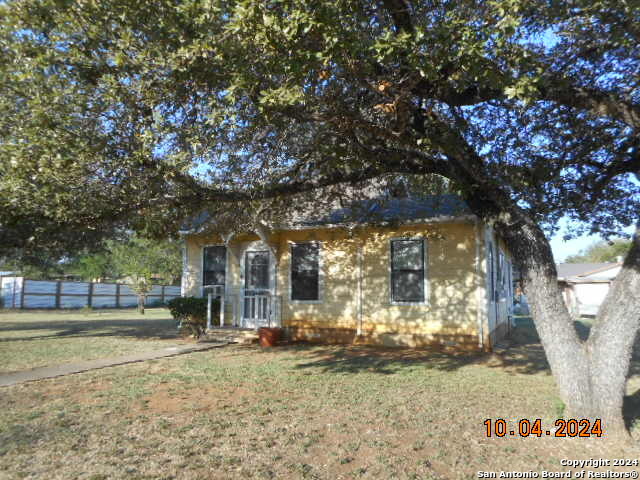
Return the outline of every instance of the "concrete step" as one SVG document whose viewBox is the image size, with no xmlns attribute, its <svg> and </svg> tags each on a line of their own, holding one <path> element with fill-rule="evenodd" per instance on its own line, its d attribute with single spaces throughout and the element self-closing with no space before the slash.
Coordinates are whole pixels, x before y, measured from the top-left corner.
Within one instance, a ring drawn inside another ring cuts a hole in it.
<svg viewBox="0 0 640 480">
<path fill-rule="evenodd" d="M 249 344 L 258 341 L 258 335 L 256 330 L 252 329 L 247 329 L 223 327 L 216 327 L 207 331 L 204 337 L 201 341 Z"/>
</svg>

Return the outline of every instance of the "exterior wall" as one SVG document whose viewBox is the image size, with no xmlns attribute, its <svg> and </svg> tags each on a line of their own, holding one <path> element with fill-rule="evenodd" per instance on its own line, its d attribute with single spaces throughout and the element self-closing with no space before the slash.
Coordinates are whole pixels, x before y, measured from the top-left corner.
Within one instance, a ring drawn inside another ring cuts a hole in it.
<svg viewBox="0 0 640 480">
<path fill-rule="evenodd" d="M 577 313 L 580 315 L 584 315 L 595 316 L 604 300 L 609 290 L 610 286 L 609 282 L 600 282 L 598 283 L 580 283 L 572 284 L 572 288 L 576 301 Z"/>
<path fill-rule="evenodd" d="M 279 246 L 280 255 L 280 267 L 278 271 L 279 292 L 283 295 L 283 308 L 282 317 L 283 325 L 289 329 L 294 339 L 312 340 L 340 343 L 354 341 L 358 322 L 358 278 L 357 251 L 362 245 L 363 238 L 359 235 L 350 238 L 344 230 L 332 229 L 287 232 L 282 234 Z M 291 301 L 290 282 L 290 249 L 294 242 L 320 241 L 320 301 L 314 302 Z"/>
<path fill-rule="evenodd" d="M 390 228 L 362 228 L 349 233 L 343 229 L 320 229 L 282 232 L 269 240 L 277 260 L 275 294 L 282 297 L 282 323 L 293 340 L 345 343 L 356 341 L 394 346 L 426 346 L 431 345 L 467 349 L 479 349 L 479 325 L 486 316 L 484 298 L 485 280 L 482 265 L 478 260 L 480 248 L 474 223 L 438 223 Z M 426 238 L 426 267 L 427 301 L 423 304 L 398 305 L 391 303 L 390 286 L 390 240 L 403 237 Z M 319 241 L 321 246 L 320 261 L 320 302 L 296 302 L 290 300 L 290 248 L 294 242 Z M 187 236 L 186 241 L 186 267 L 185 295 L 201 295 L 202 247 L 221 242 L 214 236 Z M 227 291 L 235 292 L 243 285 L 239 262 L 248 244 L 258 240 L 257 236 L 233 239 L 231 245 L 238 258 L 227 258 Z"/>
<path fill-rule="evenodd" d="M 435 343 L 457 347 L 462 346 L 477 347 L 478 341 L 476 290 L 480 283 L 475 267 L 475 244 L 473 224 L 444 224 L 409 228 L 393 231 L 378 231 L 366 241 L 364 252 L 364 287 L 363 306 L 364 330 L 381 339 L 383 344 L 406 343 L 420 345 Z M 427 241 L 427 269 L 428 295 L 426 305 L 391 305 L 389 272 L 390 258 L 390 239 L 403 236 L 425 237 Z"/>
<path fill-rule="evenodd" d="M 502 239 L 497 236 L 491 227 L 484 226 L 484 244 L 485 282 L 486 316 L 483 331 L 483 342 L 485 350 L 491 350 L 495 344 L 508 335 L 511 327 L 510 323 L 513 313 L 513 285 L 512 268 L 513 260 L 508 248 Z M 503 276 L 505 280 L 502 285 L 498 285 L 497 266 L 500 258 L 500 254 L 504 254 L 504 266 Z M 498 289 L 498 301 L 491 294 L 491 285 L 492 277 L 496 289 Z M 491 260 L 488 251 L 493 244 L 493 265 L 489 264 Z"/>
</svg>

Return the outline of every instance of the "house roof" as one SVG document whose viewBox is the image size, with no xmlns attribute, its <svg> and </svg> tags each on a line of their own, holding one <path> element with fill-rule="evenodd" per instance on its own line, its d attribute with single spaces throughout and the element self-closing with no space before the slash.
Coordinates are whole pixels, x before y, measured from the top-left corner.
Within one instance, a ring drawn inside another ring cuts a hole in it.
<svg viewBox="0 0 640 480">
<path fill-rule="evenodd" d="M 584 277 L 609 270 L 620 266 L 620 263 L 559 263 L 557 267 L 558 278 L 563 279 L 567 279 L 573 277 Z"/>
<path fill-rule="evenodd" d="M 327 214 L 296 221 L 295 225 L 306 226 L 339 225 L 350 224 L 405 222 L 416 222 L 421 220 L 446 219 L 452 219 L 462 217 L 469 217 L 473 215 L 467 204 L 456 195 L 432 195 L 416 198 L 392 198 L 388 199 L 378 198 L 356 202 L 349 207 L 336 209 Z"/>
<path fill-rule="evenodd" d="M 464 218 L 473 218 L 473 214 L 467 204 L 456 195 L 449 194 L 445 195 L 432 195 L 415 198 L 378 198 L 363 200 L 352 203 L 349 207 L 337 208 L 326 212 L 290 220 L 278 228 L 280 230 L 319 227 L 341 226 L 346 225 L 374 223 L 415 223 L 420 221 L 449 220 Z M 185 234 L 201 232 L 206 226 L 215 223 L 209 212 L 204 211 L 181 226 L 181 233 Z"/>
<path fill-rule="evenodd" d="M 180 233 L 184 234 L 195 233 L 200 232 L 206 224 L 211 221 L 211 214 L 207 211 L 202 211 L 196 216 L 184 222 L 180 228 Z"/>
</svg>

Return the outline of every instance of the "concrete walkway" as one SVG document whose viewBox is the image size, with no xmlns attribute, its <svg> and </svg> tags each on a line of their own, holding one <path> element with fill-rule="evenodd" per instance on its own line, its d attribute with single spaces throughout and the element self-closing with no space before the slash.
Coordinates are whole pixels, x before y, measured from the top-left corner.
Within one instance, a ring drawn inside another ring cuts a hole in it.
<svg viewBox="0 0 640 480">
<path fill-rule="evenodd" d="M 4 374 L 0 374 L 0 387 L 8 386 L 27 382 L 73 374 L 108 367 L 132 363 L 173 356 L 223 347 L 229 343 L 226 342 L 209 342 L 192 345 L 176 345 L 164 349 L 124 356 L 99 359 L 90 361 L 70 363 L 60 365 L 37 368 L 28 370 Z"/>
</svg>

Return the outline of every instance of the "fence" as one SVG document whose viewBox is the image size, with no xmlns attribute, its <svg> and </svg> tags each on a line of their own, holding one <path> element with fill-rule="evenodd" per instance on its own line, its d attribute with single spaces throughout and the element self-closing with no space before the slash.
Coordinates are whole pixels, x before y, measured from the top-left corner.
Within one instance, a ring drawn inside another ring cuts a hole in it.
<svg viewBox="0 0 640 480">
<path fill-rule="evenodd" d="M 127 284 L 83 282 L 51 281 L 28 280 L 23 277 L 0 277 L 0 296 L 4 308 L 81 308 L 87 306 L 97 308 L 109 308 L 132 307 L 137 305 L 137 295 Z M 180 286 L 174 286 L 154 285 L 146 298 L 145 305 L 151 305 L 169 300 L 180 296 Z"/>
</svg>

